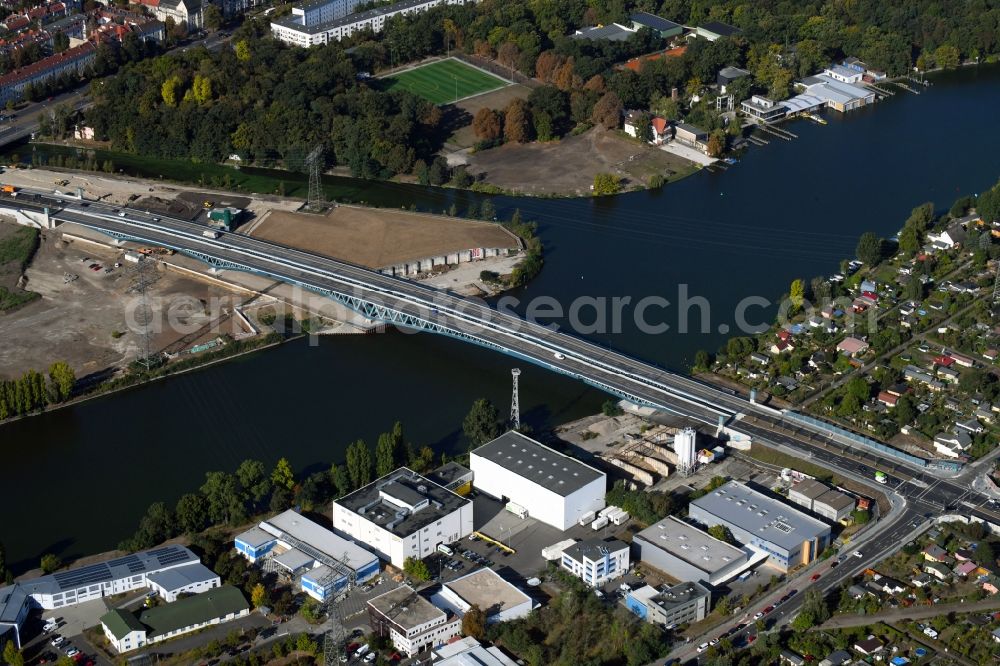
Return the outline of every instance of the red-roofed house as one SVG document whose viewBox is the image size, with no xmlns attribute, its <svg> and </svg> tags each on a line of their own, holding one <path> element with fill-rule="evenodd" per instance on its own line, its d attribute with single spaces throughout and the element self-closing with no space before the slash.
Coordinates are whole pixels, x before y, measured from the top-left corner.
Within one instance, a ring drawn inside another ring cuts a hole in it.
<svg viewBox="0 0 1000 666">
<path fill-rule="evenodd" d="M 878 394 L 877 401 L 889 407 L 895 407 L 900 397 L 886 391 L 882 391 Z"/>
<path fill-rule="evenodd" d="M 9 31 L 16 31 L 27 27 L 30 25 L 30 21 L 25 15 L 12 15 L 5 20 L 1 25 Z"/>
<path fill-rule="evenodd" d="M 787 342 L 791 339 L 792 335 L 788 330 L 781 329 L 783 330 L 778 331 L 777 336 L 780 340 Z"/>
<path fill-rule="evenodd" d="M 959 575 L 964 577 L 975 571 L 979 567 L 974 563 L 969 561 L 965 561 L 957 565 L 953 570 L 955 574 Z"/>
<path fill-rule="evenodd" d="M 29 19 L 34 20 L 42 20 L 48 13 L 48 12 L 45 6 L 39 6 L 33 8 L 28 11 L 27 15 Z"/>
<path fill-rule="evenodd" d="M 0 104 L 4 104 L 8 101 L 16 102 L 21 100 L 28 85 L 37 85 L 55 77 L 68 73 L 79 75 L 93 62 L 96 56 L 96 46 L 90 42 L 86 42 L 78 46 L 70 48 L 58 54 L 53 55 L 21 68 L 0 77 Z"/>
<path fill-rule="evenodd" d="M 939 355 L 933 359 L 934 364 L 944 367 L 949 367 L 955 363 L 955 359 L 950 356 L 944 355 Z"/>
<path fill-rule="evenodd" d="M 659 145 L 673 138 L 673 125 L 671 121 L 659 116 L 655 116 L 651 119 L 651 123 L 653 134 L 653 144 Z"/>
</svg>

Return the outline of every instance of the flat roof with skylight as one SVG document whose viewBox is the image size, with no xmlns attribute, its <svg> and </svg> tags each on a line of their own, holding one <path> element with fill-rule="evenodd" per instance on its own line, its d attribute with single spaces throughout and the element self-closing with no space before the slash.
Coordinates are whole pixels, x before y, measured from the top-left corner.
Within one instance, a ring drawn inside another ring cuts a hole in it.
<svg viewBox="0 0 1000 666">
<path fill-rule="evenodd" d="M 561 496 L 567 496 L 584 486 L 604 476 L 602 472 L 580 461 L 560 453 L 533 440 L 515 431 L 510 431 L 472 451 L 472 455 L 481 457 L 494 463 Z"/>
<path fill-rule="evenodd" d="M 710 514 L 755 536 L 789 550 L 797 549 L 804 541 L 830 532 L 829 526 L 780 500 L 768 496 L 738 481 L 731 481 L 723 486 L 691 502 L 697 511 Z M 692 517 L 702 520 L 700 516 L 692 512 Z"/>
</svg>

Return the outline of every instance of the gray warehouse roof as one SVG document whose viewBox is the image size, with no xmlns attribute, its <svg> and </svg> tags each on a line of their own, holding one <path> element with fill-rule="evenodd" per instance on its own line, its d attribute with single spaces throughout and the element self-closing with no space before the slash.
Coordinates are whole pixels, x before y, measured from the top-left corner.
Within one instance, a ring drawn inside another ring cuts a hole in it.
<svg viewBox="0 0 1000 666">
<path fill-rule="evenodd" d="M 405 537 L 469 504 L 471 501 L 452 492 L 407 468 L 403 467 L 335 501 L 337 505 L 355 513 L 400 537 Z"/>
<path fill-rule="evenodd" d="M 201 562 L 149 574 L 146 579 L 169 591 L 176 590 L 189 585 L 210 581 L 220 577 Z"/>
<path fill-rule="evenodd" d="M 656 546 L 711 576 L 716 572 L 738 561 L 747 561 L 747 555 L 743 550 L 715 538 L 701 530 L 671 515 L 640 532 L 635 536 Z"/>
<path fill-rule="evenodd" d="M 731 481 L 723 486 L 691 502 L 691 506 L 710 514 L 770 542 L 790 550 L 798 546 L 804 541 L 830 532 L 829 526 L 781 501 L 759 492 L 738 481 Z"/>
<path fill-rule="evenodd" d="M 371 599 L 367 603 L 376 611 L 404 629 L 410 629 L 427 623 L 439 617 L 446 615 L 444 611 L 436 607 L 415 591 L 409 586 L 404 584 L 390 591 Z"/>
<path fill-rule="evenodd" d="M 472 455 L 484 458 L 563 497 L 567 496 L 596 480 L 605 477 L 604 473 L 580 461 L 560 453 L 516 431 L 510 431 L 472 451 Z"/>
<path fill-rule="evenodd" d="M 321 561 L 325 558 L 331 558 L 357 571 L 379 558 L 375 555 L 353 542 L 339 536 L 329 530 L 290 509 L 259 524 L 261 529 L 271 533 L 280 539 L 287 537 L 299 543 L 291 543 L 293 550 L 302 550 L 303 556 Z M 282 558 L 290 567 L 297 562 L 304 564 L 302 557 L 283 553 Z"/>
<path fill-rule="evenodd" d="M 791 490 L 796 492 L 810 499 L 814 500 L 821 495 L 829 491 L 829 487 L 813 479 L 806 479 L 792 486 Z"/>
</svg>

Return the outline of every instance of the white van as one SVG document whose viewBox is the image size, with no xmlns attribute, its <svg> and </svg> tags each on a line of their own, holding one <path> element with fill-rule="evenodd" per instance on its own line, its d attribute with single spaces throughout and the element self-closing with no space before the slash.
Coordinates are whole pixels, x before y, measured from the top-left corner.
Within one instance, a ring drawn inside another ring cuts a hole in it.
<svg viewBox="0 0 1000 666">
<path fill-rule="evenodd" d="M 449 557 L 453 557 L 455 551 L 445 544 L 439 544 L 437 547 L 437 551 Z"/>
</svg>

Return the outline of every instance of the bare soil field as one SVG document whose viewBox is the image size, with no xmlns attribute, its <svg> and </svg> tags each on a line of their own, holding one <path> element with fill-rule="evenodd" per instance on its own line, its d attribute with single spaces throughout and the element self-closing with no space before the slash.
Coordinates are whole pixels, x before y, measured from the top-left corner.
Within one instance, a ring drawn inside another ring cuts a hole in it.
<svg viewBox="0 0 1000 666">
<path fill-rule="evenodd" d="M 121 258 L 121 252 L 80 241 L 64 240 L 59 232 L 44 231 L 39 249 L 25 273 L 28 287 L 42 297 L 8 314 L 0 314 L 0 377 L 12 379 L 30 368 L 44 372 L 53 361 L 64 360 L 71 365 L 79 378 L 126 364 L 137 356 L 141 339 L 129 327 L 137 323 L 136 310 L 138 298 L 131 288 L 130 263 L 114 269 Z M 147 292 L 155 326 L 150 343 L 151 352 L 187 348 L 223 333 L 234 334 L 232 320 L 220 312 L 242 299 L 221 287 L 170 271 L 154 269 L 155 281 Z M 92 263 L 100 266 L 98 270 L 90 269 Z M 209 323 L 218 325 L 206 328 Z"/>
<path fill-rule="evenodd" d="M 471 248 L 518 248 L 518 241 L 498 224 L 388 209 L 377 209 L 340 205 L 325 215 L 316 215 L 274 210 L 252 229 L 251 235 L 372 268 L 382 268 L 407 261 L 433 257 Z"/>
<path fill-rule="evenodd" d="M 653 147 L 635 142 L 599 128 L 594 128 L 582 134 L 547 143 L 511 144 L 468 155 L 469 171 L 475 174 L 484 174 L 487 182 L 513 192 L 532 195 L 588 195 L 595 175 L 599 173 L 611 173 L 623 177 L 623 187 L 644 186 L 655 173 L 668 179 L 689 173 L 694 167 L 686 160 Z"/>
</svg>

